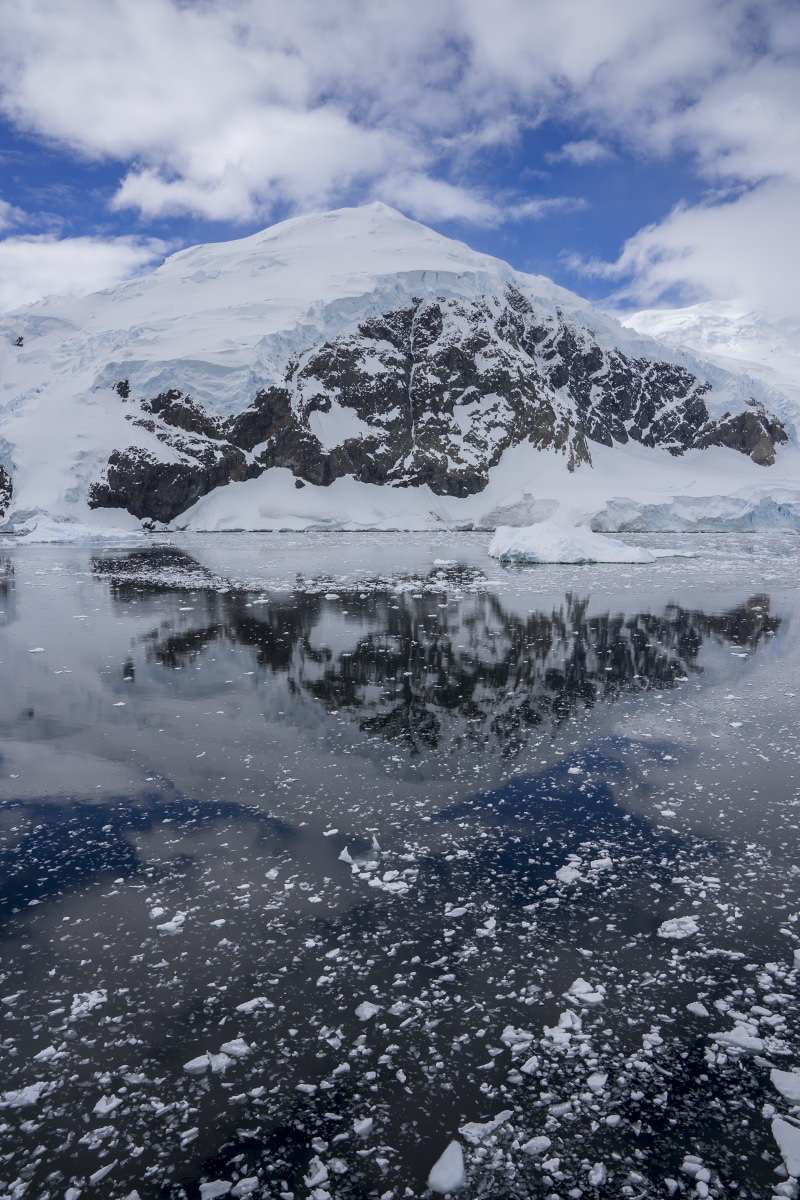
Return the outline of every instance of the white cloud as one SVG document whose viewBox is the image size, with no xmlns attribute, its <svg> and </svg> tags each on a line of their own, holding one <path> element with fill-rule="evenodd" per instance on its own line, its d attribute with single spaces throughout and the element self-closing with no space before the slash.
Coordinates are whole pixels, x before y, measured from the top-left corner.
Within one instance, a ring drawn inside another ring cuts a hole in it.
<svg viewBox="0 0 800 1200">
<path fill-rule="evenodd" d="M 60 239 L 42 235 L 34 237 L 10 237 L 0 240 L 0 311 L 11 310 L 50 294 L 78 296 L 111 286 L 140 272 L 160 259 L 167 252 L 164 244 L 153 240 L 141 241 L 131 238 L 104 239 L 84 237 Z"/>
<path fill-rule="evenodd" d="M 583 139 L 565 143 L 560 151 L 548 153 L 546 157 L 548 162 L 554 163 L 565 161 L 581 166 L 602 161 L 606 161 L 616 156 L 605 144 L 593 139 Z"/>
<path fill-rule="evenodd" d="M 0 231 L 7 229 L 13 226 L 23 219 L 24 215 L 21 210 L 0 198 Z"/>
<path fill-rule="evenodd" d="M 493 0 L 410 0 L 388 5 L 365 0 L 292 0 L 69 0 L 0 0 L 0 110 L 21 129 L 93 160 L 119 163 L 120 183 L 113 204 L 151 218 L 183 212 L 218 220 L 268 220 L 277 208 L 300 211 L 352 200 L 354 195 L 380 195 L 424 219 L 455 219 L 492 224 L 548 211 L 537 196 L 497 196 L 464 180 L 479 178 L 481 156 L 518 141 L 521 133 L 551 118 L 584 135 L 566 142 L 550 162 L 600 163 L 609 146 L 644 158 L 685 152 L 708 185 L 754 190 L 753 208 L 800 176 L 800 129 L 797 118 L 800 15 L 788 0 L 612 0 Z M 723 280 L 731 247 L 712 234 L 715 223 L 734 234 L 734 215 L 749 207 L 743 198 L 681 211 L 630 242 L 622 257 L 643 290 L 656 286 L 658 254 L 649 252 L 663 241 L 666 254 L 659 271 L 691 291 L 698 281 L 692 263 L 707 259 L 691 231 L 702 225 L 722 257 L 706 278 Z M 684 234 L 691 249 L 673 255 L 670 246 Z M 530 180 L 542 163 L 528 162 Z M 784 228 L 788 244 L 798 237 Z"/>
<path fill-rule="evenodd" d="M 624 280 L 615 300 L 650 306 L 664 301 L 687 304 L 707 299 L 742 300 L 749 306 L 778 313 L 800 314 L 800 245 L 797 234 L 797 215 L 800 210 L 800 184 L 785 181 L 765 183 L 724 201 L 695 206 L 677 206 L 663 222 L 643 228 L 627 241 L 617 262 L 584 264 L 586 272 Z"/>
</svg>

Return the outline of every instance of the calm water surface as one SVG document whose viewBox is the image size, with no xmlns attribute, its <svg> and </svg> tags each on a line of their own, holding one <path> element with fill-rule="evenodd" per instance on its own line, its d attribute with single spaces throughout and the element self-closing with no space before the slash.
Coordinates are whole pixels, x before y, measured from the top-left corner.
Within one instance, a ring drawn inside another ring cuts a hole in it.
<svg viewBox="0 0 800 1200">
<path fill-rule="evenodd" d="M 783 1161 L 800 1113 L 773 1071 L 800 1071 L 800 663 L 797 537 L 704 536 L 689 540 L 698 557 L 637 566 L 503 568 L 485 555 L 487 536 L 280 534 L 155 539 L 129 547 L 0 546 L 0 1198 L 266 1197 L 283 1200 L 422 1197 L 439 1156 L 464 1164 L 464 1197 L 792 1196 Z M 666 535 L 630 539 L 663 547 L 681 539 Z"/>
</svg>

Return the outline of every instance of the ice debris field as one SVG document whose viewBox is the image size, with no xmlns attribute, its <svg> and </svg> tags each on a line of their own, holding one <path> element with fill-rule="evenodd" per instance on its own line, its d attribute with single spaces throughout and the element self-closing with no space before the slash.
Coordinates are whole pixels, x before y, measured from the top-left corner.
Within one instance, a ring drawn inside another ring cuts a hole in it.
<svg viewBox="0 0 800 1200">
<path fill-rule="evenodd" d="M 696 558 L 593 566 L 503 566 L 487 555 L 485 535 L 412 536 L 397 548 L 356 536 L 251 537 L 228 549 L 217 539 L 169 539 L 141 548 L 21 546 L 4 553 L 0 577 L 3 665 L 16 683 L 0 697 L 0 910 L 4 924 L 0 984 L 4 1065 L 0 1095 L 2 1197 L 209 1200 L 224 1196 L 298 1200 L 436 1197 L 797 1197 L 800 1171 L 800 812 L 796 538 L 696 538 Z"/>
</svg>

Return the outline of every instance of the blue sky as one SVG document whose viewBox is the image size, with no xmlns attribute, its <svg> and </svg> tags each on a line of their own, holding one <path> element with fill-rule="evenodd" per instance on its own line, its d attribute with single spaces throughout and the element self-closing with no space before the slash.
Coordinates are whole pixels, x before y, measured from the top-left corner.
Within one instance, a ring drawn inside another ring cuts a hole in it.
<svg viewBox="0 0 800 1200">
<path fill-rule="evenodd" d="M 725 299 L 780 316 L 800 316 L 800 5 L 774 0 L 492 0 L 195 0 L 0 0 L 0 309 L 49 293 L 90 291 L 151 268 L 166 253 L 189 244 L 244 236 L 289 215 L 380 199 L 448 234 L 614 307 L 631 308 Z"/>
</svg>

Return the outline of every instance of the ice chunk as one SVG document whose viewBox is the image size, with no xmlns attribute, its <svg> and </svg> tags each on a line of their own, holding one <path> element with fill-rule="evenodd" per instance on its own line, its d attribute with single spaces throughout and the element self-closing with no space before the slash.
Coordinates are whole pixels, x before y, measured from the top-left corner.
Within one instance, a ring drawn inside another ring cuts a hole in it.
<svg viewBox="0 0 800 1200">
<path fill-rule="evenodd" d="M 248 1056 L 251 1052 L 252 1048 L 243 1038 L 240 1037 L 225 1043 L 220 1048 L 220 1052 L 233 1058 L 243 1058 Z"/>
<path fill-rule="evenodd" d="M 699 925 L 694 917 L 688 916 L 669 919 L 661 924 L 657 932 L 659 937 L 667 939 L 681 940 L 699 933 Z"/>
<path fill-rule="evenodd" d="M 181 931 L 186 919 L 187 913 L 183 912 L 177 912 L 175 916 L 169 921 L 157 925 L 156 928 L 159 933 L 170 936 L 174 936 Z"/>
<path fill-rule="evenodd" d="M 698 1001 L 694 1001 L 686 1005 L 687 1010 L 697 1016 L 704 1017 L 711 1016 L 705 1005 Z"/>
<path fill-rule="evenodd" d="M 578 869 L 571 865 L 565 865 L 557 870 L 555 874 L 556 879 L 562 884 L 569 885 L 581 879 L 581 875 Z"/>
<path fill-rule="evenodd" d="M 105 989 L 98 989 L 88 992 L 75 994 L 72 1000 L 70 1016 L 73 1018 L 82 1017 L 94 1009 L 107 1001 L 107 993 Z"/>
<path fill-rule="evenodd" d="M 510 1047 L 526 1047 L 534 1040 L 534 1033 L 508 1025 L 503 1030 L 500 1036 L 500 1040 L 506 1045 Z"/>
<path fill-rule="evenodd" d="M 742 1024 L 738 1024 L 732 1031 L 713 1033 L 708 1035 L 717 1043 L 744 1051 L 759 1053 L 764 1049 L 763 1039 L 756 1035 L 755 1027 Z"/>
<path fill-rule="evenodd" d="M 573 982 L 564 996 L 572 997 L 581 1004 L 590 1005 L 596 1005 L 602 1003 L 605 998 L 605 989 L 602 984 L 595 988 L 584 979 L 580 977 Z"/>
<path fill-rule="evenodd" d="M 800 1176 L 800 1126 L 780 1117 L 775 1117 L 772 1122 L 772 1132 L 784 1161 L 788 1175 L 796 1177 Z"/>
<path fill-rule="evenodd" d="M 201 1200 L 215 1200 L 219 1197 L 227 1195 L 231 1192 L 232 1184 L 228 1181 L 217 1180 L 200 1185 L 200 1194 Z"/>
<path fill-rule="evenodd" d="M 98 1100 L 93 1109 L 93 1114 L 103 1116 L 107 1115 L 112 1112 L 122 1104 L 122 1100 L 116 1096 L 104 1096 Z"/>
<path fill-rule="evenodd" d="M 607 1072 L 594 1072 L 588 1076 L 586 1083 L 589 1089 L 596 1094 L 602 1093 L 605 1087 L 608 1077 Z"/>
<path fill-rule="evenodd" d="M 363 1137 L 368 1135 L 372 1130 L 374 1123 L 374 1119 L 369 1117 L 365 1118 L 354 1120 L 353 1129 L 357 1136 Z"/>
<path fill-rule="evenodd" d="M 770 1074 L 770 1078 L 774 1087 L 790 1102 L 800 1104 L 800 1073 L 783 1071 L 778 1069 L 773 1069 Z"/>
<path fill-rule="evenodd" d="M 470 1122 L 460 1127 L 459 1132 L 470 1144 L 475 1145 L 479 1144 L 503 1125 L 513 1116 L 513 1110 L 504 1110 L 492 1120 L 487 1122 Z"/>
<path fill-rule="evenodd" d="M 313 1188 L 320 1184 L 324 1183 L 328 1178 L 328 1169 L 318 1156 L 314 1156 L 309 1163 L 308 1175 L 304 1177 L 304 1183 L 309 1188 Z"/>
<path fill-rule="evenodd" d="M 543 1154 L 551 1148 L 551 1139 L 545 1136 L 538 1136 L 529 1140 L 521 1146 L 521 1150 L 525 1153 L 532 1156 Z"/>
<path fill-rule="evenodd" d="M 694 554 L 675 550 L 652 550 L 627 545 L 621 541 L 600 535 L 587 528 L 550 519 L 525 527 L 498 526 L 488 549 L 489 556 L 508 562 L 551 563 L 653 563 L 658 558 L 679 556 L 693 558 Z"/>
<path fill-rule="evenodd" d="M 269 1009 L 275 1007 L 274 1003 L 265 997 L 261 996 L 247 1001 L 243 1002 L 236 1006 L 235 1011 L 243 1013 L 250 1013 L 260 1009 Z"/>
<path fill-rule="evenodd" d="M 37 1104 L 43 1091 L 47 1086 L 45 1082 L 39 1081 L 17 1090 L 10 1090 L 0 1094 L 0 1108 L 16 1108 L 29 1107 Z"/>
<path fill-rule="evenodd" d="M 360 1021 L 367 1021 L 376 1015 L 380 1010 L 380 1006 L 374 1004 L 368 1001 L 364 1001 L 359 1004 L 355 1010 L 356 1015 Z"/>
<path fill-rule="evenodd" d="M 588 1172 L 588 1181 L 591 1186 L 599 1186 L 605 1183 L 608 1177 L 608 1173 L 605 1164 L 598 1162 L 591 1167 Z"/>
<path fill-rule="evenodd" d="M 255 1176 L 249 1176 L 242 1179 L 232 1187 L 230 1194 L 239 1200 L 252 1194 L 259 1188 L 259 1179 Z"/>
<path fill-rule="evenodd" d="M 433 1166 L 428 1176 L 427 1185 L 430 1190 L 442 1194 L 454 1191 L 464 1186 L 466 1180 L 463 1151 L 458 1141 L 451 1141 L 443 1153 Z"/>
<path fill-rule="evenodd" d="M 182 1066 L 184 1070 L 191 1074 L 199 1075 L 205 1072 L 209 1066 L 209 1055 L 205 1053 L 189 1061 Z"/>
</svg>

